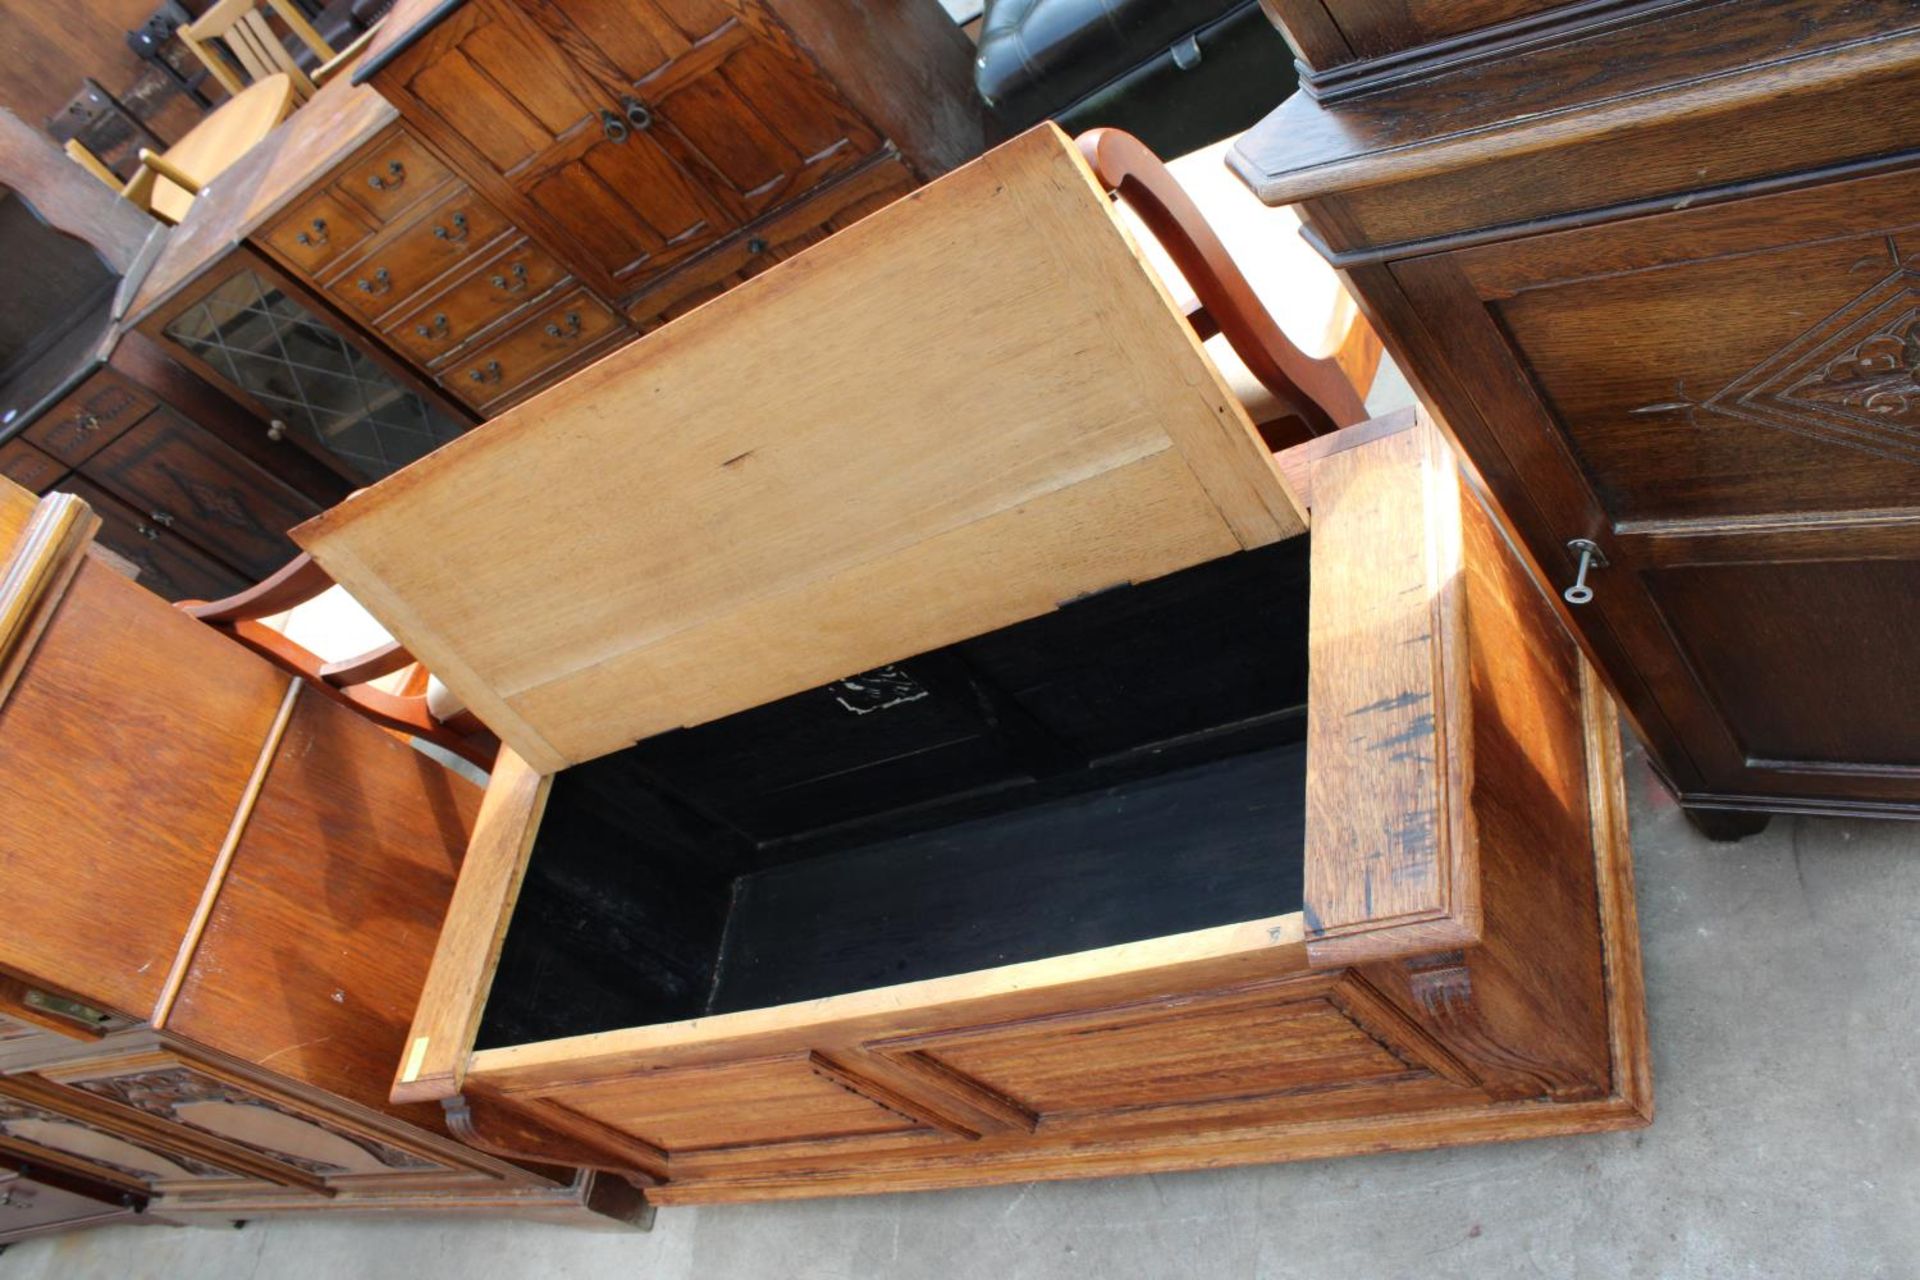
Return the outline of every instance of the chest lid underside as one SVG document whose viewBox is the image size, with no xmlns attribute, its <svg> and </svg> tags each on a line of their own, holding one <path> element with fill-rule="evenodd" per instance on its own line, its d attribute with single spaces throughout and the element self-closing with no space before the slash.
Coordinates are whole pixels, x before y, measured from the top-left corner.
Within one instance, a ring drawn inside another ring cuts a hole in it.
<svg viewBox="0 0 1920 1280">
<path fill-rule="evenodd" d="M 548 772 L 1038 616 L 1091 593 L 1151 578 L 1300 533 L 1304 523 L 1274 463 L 1065 135 L 1043 125 L 567 380 L 299 529 L 295 537 L 530 765 Z"/>
</svg>

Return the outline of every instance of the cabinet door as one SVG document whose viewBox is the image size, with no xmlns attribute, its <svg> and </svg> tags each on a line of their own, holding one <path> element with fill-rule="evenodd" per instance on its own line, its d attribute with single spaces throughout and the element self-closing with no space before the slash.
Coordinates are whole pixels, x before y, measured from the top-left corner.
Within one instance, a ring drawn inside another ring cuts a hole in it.
<svg viewBox="0 0 1920 1280">
<path fill-rule="evenodd" d="M 163 530 L 176 530 L 253 578 L 266 577 L 298 553 L 285 531 L 318 511 L 318 506 L 171 410 L 162 407 L 88 462 L 84 474 L 125 500 Z"/>
<path fill-rule="evenodd" d="M 136 582 L 166 600 L 217 600 L 246 588 L 250 580 L 204 553 L 175 530 L 159 526 L 148 516 L 77 476 L 69 476 L 56 487 L 83 499 L 103 520 L 96 541 L 133 567 Z"/>
<path fill-rule="evenodd" d="M 636 121 L 669 152 L 682 161 L 737 218 L 751 218 L 810 189 L 873 153 L 883 142 L 877 131 L 857 114 L 779 24 L 756 3 L 713 0 L 556 0 L 555 6 L 612 65 L 614 89 Z"/>
<path fill-rule="evenodd" d="M 1607 563 L 1589 574 L 1593 600 L 1570 610 L 1673 779 L 1690 798 L 1745 797 L 1845 808 L 1918 803 L 1920 618 L 1908 604 L 1920 594 L 1920 302 L 1920 173 L 1905 171 L 1404 262 L 1392 269 L 1439 344 L 1436 362 L 1473 373 L 1471 397 L 1447 411 L 1559 590 L 1576 575 L 1575 539 L 1593 539 Z"/>
<path fill-rule="evenodd" d="M 397 92 L 418 102 L 443 131 L 461 140 L 564 236 L 577 265 L 605 290 L 618 291 L 637 276 L 662 269 L 731 230 L 737 221 L 656 138 L 654 130 L 631 123 L 618 95 L 579 69 L 579 49 L 564 46 L 507 0 L 475 0 L 441 25 L 405 59 Z M 557 35 L 579 42 L 576 33 L 561 29 Z"/>
</svg>

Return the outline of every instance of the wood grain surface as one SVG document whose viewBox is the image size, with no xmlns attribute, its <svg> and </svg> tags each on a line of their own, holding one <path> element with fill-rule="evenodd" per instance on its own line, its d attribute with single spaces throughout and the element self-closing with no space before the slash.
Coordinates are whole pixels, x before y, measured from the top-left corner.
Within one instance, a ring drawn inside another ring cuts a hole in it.
<svg viewBox="0 0 1920 1280">
<path fill-rule="evenodd" d="M 747 283 L 301 528 L 300 541 L 524 758 L 545 771 L 592 757 L 663 730 L 708 720 L 1044 612 L 1069 599 L 1296 534 L 1303 526 L 1277 469 L 1063 134 L 1044 126 Z"/>
</svg>

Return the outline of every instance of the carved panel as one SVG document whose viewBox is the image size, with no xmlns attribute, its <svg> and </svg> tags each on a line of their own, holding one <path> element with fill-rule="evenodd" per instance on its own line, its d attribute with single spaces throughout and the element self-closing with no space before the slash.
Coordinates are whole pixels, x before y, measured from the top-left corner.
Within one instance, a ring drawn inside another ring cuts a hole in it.
<svg viewBox="0 0 1920 1280">
<path fill-rule="evenodd" d="M 0 1096 L 0 1135 L 80 1158 L 102 1168 L 150 1184 L 182 1176 L 205 1179 L 229 1179 L 239 1175 L 173 1151 L 161 1152 L 84 1124 L 72 1118 L 17 1099 Z"/>
<path fill-rule="evenodd" d="M 1713 413 L 1751 421 L 1908 464 L 1920 463 L 1920 276 L 1914 273 L 1920 254 L 1904 253 L 1896 237 L 1888 236 L 1883 259 L 1866 258 L 1855 264 L 1856 269 L 1884 268 L 1886 272 L 1837 313 L 1826 317 L 1718 392 L 1696 403 L 1684 395 L 1635 407 L 1634 415 Z"/>
<path fill-rule="evenodd" d="M 385 1170 L 404 1171 L 438 1170 L 445 1167 L 413 1153 L 297 1110 L 186 1067 L 175 1066 L 71 1082 L 76 1088 L 250 1148 L 267 1157 L 317 1176 L 336 1176 Z M 284 1143 L 273 1141 L 273 1134 L 290 1132 L 282 1122 L 255 1133 L 243 1124 L 226 1123 L 218 1108 L 242 1108 L 289 1118 L 369 1156 L 375 1167 L 347 1156 L 332 1158 L 288 1149 Z"/>
</svg>

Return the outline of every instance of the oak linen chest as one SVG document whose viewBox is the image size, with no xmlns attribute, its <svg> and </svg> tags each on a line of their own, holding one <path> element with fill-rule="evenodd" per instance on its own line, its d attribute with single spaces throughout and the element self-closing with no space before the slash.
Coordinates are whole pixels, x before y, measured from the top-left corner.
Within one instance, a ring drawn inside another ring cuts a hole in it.
<svg viewBox="0 0 1920 1280">
<path fill-rule="evenodd" d="M 1042 126 L 682 318 L 300 528 L 295 536 L 504 739 L 396 1075 L 396 1102 L 441 1102 L 458 1132 L 485 1151 L 623 1173 L 655 1203 L 880 1191 L 1272 1160 L 1633 1126 L 1652 1115 L 1630 868 L 1613 705 L 1432 423 L 1409 413 L 1320 439 L 1275 463 L 1065 137 Z"/>
</svg>

